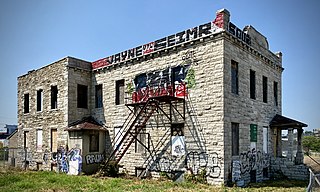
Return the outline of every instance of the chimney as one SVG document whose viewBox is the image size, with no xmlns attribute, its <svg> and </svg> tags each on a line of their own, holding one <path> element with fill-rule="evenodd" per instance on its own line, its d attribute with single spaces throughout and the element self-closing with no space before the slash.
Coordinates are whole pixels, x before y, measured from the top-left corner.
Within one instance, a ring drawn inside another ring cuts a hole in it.
<svg viewBox="0 0 320 192">
<path fill-rule="evenodd" d="M 221 28 L 226 30 L 228 29 L 228 25 L 230 20 L 230 12 L 226 9 L 221 9 L 216 12 L 216 17 L 214 21 L 213 21 L 215 25 Z"/>
</svg>

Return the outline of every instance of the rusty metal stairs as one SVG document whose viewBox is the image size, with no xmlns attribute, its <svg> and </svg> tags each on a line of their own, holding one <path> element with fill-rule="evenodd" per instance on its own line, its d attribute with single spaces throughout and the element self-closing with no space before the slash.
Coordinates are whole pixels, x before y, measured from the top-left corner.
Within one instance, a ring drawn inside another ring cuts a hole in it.
<svg viewBox="0 0 320 192">
<path fill-rule="evenodd" d="M 154 112 L 159 106 L 157 100 L 151 99 L 149 98 L 147 102 L 140 105 L 142 106 L 139 107 L 135 109 L 137 110 L 132 111 L 126 120 L 123 126 L 123 132 L 119 132 L 120 136 L 116 136 L 113 143 L 115 144 L 114 149 L 110 155 L 106 162 L 106 164 L 112 160 L 118 163 L 122 158 L 125 154 L 133 142 L 141 131 L 146 125 L 146 124 Z"/>
</svg>

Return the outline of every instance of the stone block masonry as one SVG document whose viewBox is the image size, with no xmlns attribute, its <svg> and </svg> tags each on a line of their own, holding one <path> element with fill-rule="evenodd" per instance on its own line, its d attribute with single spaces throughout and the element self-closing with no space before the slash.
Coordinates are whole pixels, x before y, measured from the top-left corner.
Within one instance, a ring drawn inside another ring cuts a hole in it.
<svg viewBox="0 0 320 192">
<path fill-rule="evenodd" d="M 85 157 L 99 157 L 99 159 L 107 159 L 114 149 L 116 133 L 121 132 L 128 116 L 142 106 L 147 99 L 154 96 L 169 96 L 180 98 L 180 100 L 163 102 L 151 115 L 140 133 L 119 162 L 123 170 L 132 176 L 142 172 L 157 178 L 164 173 L 175 175 L 191 173 L 204 175 L 209 184 L 218 184 L 232 182 L 242 185 L 266 179 L 275 172 L 280 171 L 294 179 L 296 171 L 303 170 L 303 166 L 295 166 L 291 162 L 284 167 L 276 160 L 272 160 L 277 152 L 276 142 L 280 140 L 275 135 L 280 131 L 271 129 L 270 123 L 274 117 L 282 112 L 281 103 L 282 62 L 281 53 L 272 53 L 269 49 L 267 39 L 250 25 L 243 30 L 230 22 L 230 13 L 224 9 L 218 11 L 215 21 L 204 24 L 99 60 L 92 63 L 69 57 L 29 73 L 18 78 L 18 123 L 19 147 L 28 149 L 32 157 L 29 163 L 30 168 L 51 169 L 58 162 L 50 156 L 61 146 L 67 151 L 78 146 L 76 152 L 90 152 L 89 147 L 95 144 L 95 139 L 99 138 L 97 143 L 103 147 Z M 97 123 L 104 132 L 98 137 L 94 137 L 94 131 L 77 130 L 77 124 L 73 128 L 79 132 L 65 131 L 70 124 L 81 120 L 88 116 Z M 57 97 L 51 97 L 57 89 Z M 19 163 L 25 163 L 22 156 Z M 254 98 L 250 97 L 254 91 Z M 52 109 L 52 101 L 55 105 Z"/>
</svg>

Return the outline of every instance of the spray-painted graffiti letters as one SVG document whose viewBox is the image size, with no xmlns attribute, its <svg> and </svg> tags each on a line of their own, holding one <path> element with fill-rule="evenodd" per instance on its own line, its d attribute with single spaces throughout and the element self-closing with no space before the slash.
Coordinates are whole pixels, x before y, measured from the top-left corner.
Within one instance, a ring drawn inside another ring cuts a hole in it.
<svg viewBox="0 0 320 192">
<path fill-rule="evenodd" d="M 258 174 L 262 172 L 263 168 L 265 168 L 269 166 L 269 154 L 263 153 L 261 151 L 257 151 L 254 149 L 248 151 L 240 154 L 241 170 L 241 174 L 248 173 L 253 170 L 256 170 Z"/>
<path fill-rule="evenodd" d="M 206 176 L 213 178 L 217 178 L 220 176 L 221 172 L 220 161 L 221 163 L 222 158 L 218 156 L 218 153 L 208 154 L 204 152 L 197 153 L 199 152 L 189 152 L 187 156 L 187 168 L 192 171 L 193 174 L 200 174 L 204 169 L 206 172 Z"/>
<path fill-rule="evenodd" d="M 90 154 L 86 155 L 86 164 L 97 164 L 101 163 L 104 159 L 104 155 L 102 154 Z"/>
</svg>

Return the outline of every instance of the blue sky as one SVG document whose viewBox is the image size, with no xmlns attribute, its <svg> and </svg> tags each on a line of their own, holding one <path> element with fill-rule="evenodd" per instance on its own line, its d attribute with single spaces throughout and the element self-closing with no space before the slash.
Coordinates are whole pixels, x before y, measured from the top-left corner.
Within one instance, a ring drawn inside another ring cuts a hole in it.
<svg viewBox="0 0 320 192">
<path fill-rule="evenodd" d="M 89 61 L 93 61 L 175 33 L 204 23 L 213 20 L 218 9 L 225 8 L 231 12 L 231 21 L 240 28 L 250 24 L 267 37 L 271 51 L 283 51 L 283 65 L 285 69 L 283 73 L 282 86 L 283 115 L 299 120 L 309 125 L 308 130 L 320 127 L 320 64 L 319 60 L 320 52 L 320 28 L 319 24 L 320 14 L 320 1 L 314 0 L 284 0 L 280 1 L 272 0 L 261 1 L 251 0 L 240 0 L 236 1 L 228 0 L 181 0 L 177 1 L 167 0 L 158 1 L 152 0 L 94 1 L 74 0 L 67 1 L 63 0 L 50 1 L 46 0 L 31 0 L 27 1 L 15 0 L 0 0 L 0 59 L 1 64 L 0 77 L 0 128 L 4 124 L 17 124 L 17 77 L 26 73 L 30 70 L 39 68 L 67 56 L 71 56 Z"/>
</svg>

